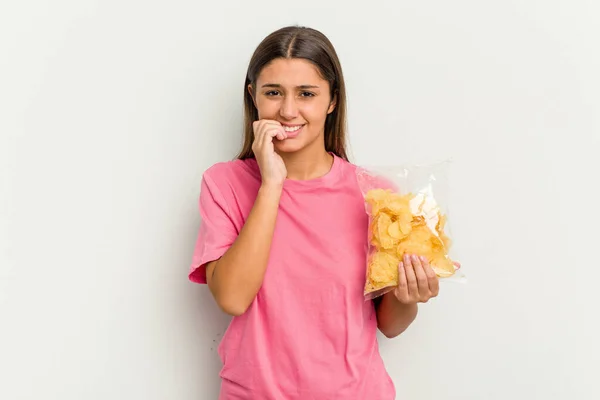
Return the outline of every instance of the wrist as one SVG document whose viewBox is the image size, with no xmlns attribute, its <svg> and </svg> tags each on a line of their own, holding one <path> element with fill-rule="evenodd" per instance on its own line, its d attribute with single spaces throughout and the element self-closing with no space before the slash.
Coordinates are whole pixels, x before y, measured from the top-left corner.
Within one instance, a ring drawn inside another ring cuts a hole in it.
<svg viewBox="0 0 600 400">
<path fill-rule="evenodd" d="M 278 199 L 281 195 L 283 188 L 283 184 L 263 183 L 262 183 L 259 189 L 259 196 L 263 197 L 274 198 Z"/>
<path fill-rule="evenodd" d="M 408 309 L 417 307 L 417 303 L 416 302 L 412 303 L 407 303 L 400 301 L 396 295 L 393 290 L 391 290 L 383 295 L 384 299 L 388 302 L 393 304 L 395 308 L 403 308 Z"/>
</svg>

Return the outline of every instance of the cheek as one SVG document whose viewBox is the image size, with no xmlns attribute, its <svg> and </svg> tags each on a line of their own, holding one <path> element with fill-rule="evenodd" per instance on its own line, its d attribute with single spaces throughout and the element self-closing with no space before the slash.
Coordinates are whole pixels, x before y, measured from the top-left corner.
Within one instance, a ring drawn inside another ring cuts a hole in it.
<svg viewBox="0 0 600 400">
<path fill-rule="evenodd" d="M 279 110 L 279 105 L 277 101 L 267 100 L 257 101 L 256 105 L 260 119 L 274 119 L 277 114 Z"/>
<path fill-rule="evenodd" d="M 300 107 L 300 112 L 306 120 L 310 123 L 322 123 L 325 121 L 327 114 L 327 107 L 322 104 L 309 103 L 311 104 L 306 104 Z"/>
</svg>

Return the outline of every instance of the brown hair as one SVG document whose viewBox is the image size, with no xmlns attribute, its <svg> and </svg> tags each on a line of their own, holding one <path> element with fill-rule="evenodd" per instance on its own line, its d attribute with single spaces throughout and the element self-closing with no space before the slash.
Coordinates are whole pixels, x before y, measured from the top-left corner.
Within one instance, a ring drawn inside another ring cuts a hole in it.
<svg viewBox="0 0 600 400">
<path fill-rule="evenodd" d="M 254 137 L 253 128 L 253 122 L 258 120 L 258 111 L 248 90 L 248 85 L 252 85 L 254 91 L 257 78 L 264 67 L 276 58 L 300 58 L 312 62 L 318 69 L 322 77 L 329 82 L 331 99 L 336 98 L 336 105 L 334 109 L 326 118 L 324 133 L 324 138 L 326 151 L 331 152 L 341 158 L 348 160 L 346 145 L 346 97 L 345 86 L 340 61 L 333 46 L 327 37 L 319 31 L 307 27 L 295 26 L 288 26 L 280 29 L 266 36 L 256 49 L 250 60 L 244 86 L 244 138 L 242 150 L 237 156 L 238 159 L 254 158 L 252 147 Z"/>
</svg>

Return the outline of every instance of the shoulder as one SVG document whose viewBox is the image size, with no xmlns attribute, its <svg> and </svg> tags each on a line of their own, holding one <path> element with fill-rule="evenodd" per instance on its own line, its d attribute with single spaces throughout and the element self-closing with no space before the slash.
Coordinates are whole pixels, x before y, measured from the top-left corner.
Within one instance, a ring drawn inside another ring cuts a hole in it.
<svg viewBox="0 0 600 400">
<path fill-rule="evenodd" d="M 261 176 L 254 158 L 241 160 L 239 159 L 228 161 L 217 162 L 204 171 L 203 176 L 203 180 L 218 183 L 227 183 L 239 180 L 243 180 L 251 176 Z"/>
<path fill-rule="evenodd" d="M 212 165 L 202 173 L 201 186 L 201 196 L 209 196 L 227 203 L 239 201 L 242 198 L 250 198 L 252 193 L 257 190 L 260 184 L 260 171 L 254 158 L 241 160 L 239 159 L 228 161 L 219 162 Z"/>
<path fill-rule="evenodd" d="M 355 170 L 359 167 L 358 166 L 350 161 L 347 160 L 340 157 L 336 156 L 339 161 L 340 165 L 343 169 L 348 170 L 354 171 Z"/>
<path fill-rule="evenodd" d="M 352 176 L 358 186 L 363 193 L 372 189 L 382 189 L 397 190 L 398 188 L 396 183 L 393 178 L 394 174 L 393 172 L 381 167 L 373 167 L 357 165 L 348 161 L 342 160 L 342 165 L 345 172 L 346 176 Z"/>
<path fill-rule="evenodd" d="M 338 169 L 341 177 L 344 182 L 351 182 L 357 185 L 358 179 L 361 173 L 361 167 L 358 165 L 352 162 L 342 158 L 338 158 L 337 161 L 339 165 Z"/>
<path fill-rule="evenodd" d="M 361 173 L 361 167 L 349 161 L 343 160 L 342 161 L 342 166 L 345 171 L 345 173 L 351 175 L 355 177 Z"/>
</svg>

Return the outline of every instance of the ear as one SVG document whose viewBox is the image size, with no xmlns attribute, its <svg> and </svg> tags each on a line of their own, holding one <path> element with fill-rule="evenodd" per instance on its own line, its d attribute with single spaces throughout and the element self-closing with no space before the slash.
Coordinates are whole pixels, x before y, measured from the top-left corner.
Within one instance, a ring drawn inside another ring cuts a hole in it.
<svg viewBox="0 0 600 400">
<path fill-rule="evenodd" d="M 331 114 L 334 110 L 337 104 L 337 94 L 336 92 L 333 96 L 332 102 L 331 100 L 327 113 L 327 114 Z"/>
<path fill-rule="evenodd" d="M 256 100 L 254 96 L 254 92 L 253 89 L 252 84 L 248 84 L 248 85 L 247 89 L 253 101 L 255 108 L 257 108 L 256 104 Z"/>
</svg>

